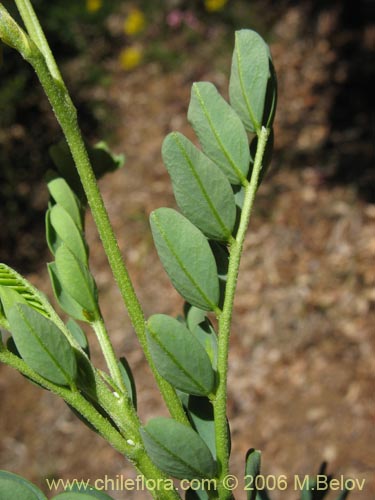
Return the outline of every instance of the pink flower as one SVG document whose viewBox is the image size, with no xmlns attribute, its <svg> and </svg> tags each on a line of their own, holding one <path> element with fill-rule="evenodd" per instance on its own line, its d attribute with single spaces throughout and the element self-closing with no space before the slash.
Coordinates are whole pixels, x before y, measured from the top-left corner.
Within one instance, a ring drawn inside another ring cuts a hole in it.
<svg viewBox="0 0 375 500">
<path fill-rule="evenodd" d="M 167 23 L 170 27 L 175 29 L 180 27 L 184 19 L 184 14 L 181 10 L 175 9 L 174 8 L 167 16 L 166 21 Z"/>
</svg>

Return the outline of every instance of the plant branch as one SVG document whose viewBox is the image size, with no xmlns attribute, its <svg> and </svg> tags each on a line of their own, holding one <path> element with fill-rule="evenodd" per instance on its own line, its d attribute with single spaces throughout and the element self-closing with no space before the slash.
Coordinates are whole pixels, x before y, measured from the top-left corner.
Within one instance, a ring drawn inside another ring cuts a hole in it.
<svg viewBox="0 0 375 500">
<path fill-rule="evenodd" d="M 127 388 L 121 375 L 121 373 L 114 350 L 113 346 L 104 323 L 103 319 L 99 313 L 97 318 L 91 325 L 96 335 L 105 359 L 111 376 L 113 380 L 121 392 L 126 395 L 128 394 Z"/>
<path fill-rule="evenodd" d="M 158 489 L 150 492 L 155 499 L 176 500 L 180 498 L 176 491 L 170 491 L 168 480 L 170 481 L 166 475 L 152 463 L 144 449 L 140 438 L 135 442 L 129 439 L 125 439 L 111 424 L 110 421 L 103 416 L 77 391 L 73 391 L 66 387 L 60 386 L 46 380 L 35 372 L 21 359 L 6 349 L 0 348 L 0 361 L 14 368 L 19 372 L 41 386 L 59 396 L 83 416 L 113 448 L 123 455 L 127 457 L 136 468 L 140 472 L 144 475 L 146 479 L 152 479 L 157 481 Z"/>
<path fill-rule="evenodd" d="M 179 399 L 173 387 L 160 376 L 156 369 L 148 349 L 145 331 L 145 318 L 122 256 L 106 209 L 83 141 L 78 123 L 76 110 L 61 77 L 57 78 L 51 73 L 50 68 L 44 57 L 44 52 L 34 51 L 28 59 L 33 66 L 50 102 L 63 131 L 70 149 L 84 189 L 96 225 L 115 280 L 118 286 L 128 312 L 132 324 L 170 413 L 177 420 L 189 426 L 189 423 Z M 22 7 L 21 14 L 26 26 L 30 26 L 35 37 L 41 40 L 42 30 L 33 10 L 29 0 L 16 0 Z M 43 33 L 43 51 L 45 51 L 48 44 Z"/>
<path fill-rule="evenodd" d="M 258 135 L 258 144 L 251 179 L 245 188 L 245 195 L 240 222 L 235 241 L 231 245 L 227 281 L 223 308 L 218 320 L 219 326 L 218 349 L 218 375 L 219 383 L 214 402 L 214 412 L 216 439 L 217 457 L 219 468 L 219 483 L 218 488 L 220 500 L 226 500 L 232 498 L 232 492 L 224 488 L 221 481 L 229 472 L 229 462 L 228 444 L 229 440 L 226 415 L 227 395 L 228 355 L 231 322 L 233 309 L 234 298 L 238 277 L 240 262 L 245 238 L 253 206 L 266 145 L 269 133 L 268 129 L 263 126 Z"/>
<path fill-rule="evenodd" d="M 43 55 L 50 72 L 54 79 L 59 81 L 62 84 L 64 84 L 62 77 L 47 41 L 36 14 L 30 1 L 28 0 L 15 0 L 16 5 L 30 37 L 37 46 Z"/>
</svg>

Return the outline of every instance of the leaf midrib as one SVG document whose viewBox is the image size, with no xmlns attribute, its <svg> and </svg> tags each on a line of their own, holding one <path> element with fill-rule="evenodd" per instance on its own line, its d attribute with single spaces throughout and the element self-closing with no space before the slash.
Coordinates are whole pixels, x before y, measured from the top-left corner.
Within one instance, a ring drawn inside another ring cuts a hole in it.
<svg viewBox="0 0 375 500">
<path fill-rule="evenodd" d="M 246 179 L 242 172 L 232 159 L 230 154 L 227 150 L 223 142 L 212 121 L 211 117 L 209 113 L 202 97 L 196 85 L 194 85 L 194 89 L 197 95 L 198 101 L 201 106 L 203 113 L 206 118 L 209 125 L 221 150 L 231 166 L 233 170 L 242 183 Z"/>
<path fill-rule="evenodd" d="M 253 125 L 256 131 L 260 130 L 260 125 L 256 118 L 255 117 L 249 100 L 246 93 L 245 88 L 243 77 L 241 59 L 240 46 L 240 42 L 237 36 L 237 42 L 238 40 L 236 54 L 237 52 L 237 66 L 240 84 L 241 89 L 244 100 Z"/>
<path fill-rule="evenodd" d="M 189 372 L 184 368 L 173 354 L 166 348 L 164 344 L 162 344 L 160 340 L 157 336 L 156 332 L 154 332 L 150 326 L 149 324 L 148 327 L 153 339 L 165 353 L 169 356 L 172 361 L 182 373 L 186 375 L 193 383 L 197 388 L 201 390 L 201 394 L 208 394 L 209 392 L 199 381 L 195 380 Z"/>
<path fill-rule="evenodd" d="M 157 219 L 157 215 L 154 213 L 154 220 L 159 230 L 171 253 L 176 260 L 181 269 L 184 273 L 188 279 L 193 285 L 206 303 L 211 309 L 209 310 L 215 310 L 217 305 L 213 303 L 192 276 L 188 271 L 183 263 L 180 259 L 178 255 L 174 251 L 173 246 L 169 240 L 165 232 Z"/>
<path fill-rule="evenodd" d="M 146 427 L 144 427 L 144 431 L 150 436 L 153 441 L 171 456 L 174 458 L 176 462 L 178 462 L 184 466 L 186 466 L 189 470 L 193 472 L 193 474 L 198 476 L 199 477 L 203 477 L 202 472 L 198 469 L 197 469 L 190 464 L 183 460 L 180 456 L 173 452 L 162 443 L 158 440 L 155 437 L 155 436 L 147 431 Z"/>
<path fill-rule="evenodd" d="M 64 377 L 67 382 L 67 385 L 72 385 L 73 379 L 58 362 L 54 355 L 50 352 L 42 341 L 42 339 L 38 336 L 37 332 L 33 326 L 28 320 L 20 308 L 16 306 L 19 314 L 23 319 L 26 324 L 33 335 L 34 338 L 42 349 L 52 360 L 58 370 L 62 373 Z"/>
<path fill-rule="evenodd" d="M 174 137 L 179 148 L 187 163 L 191 170 L 193 175 L 196 180 L 204 198 L 206 201 L 214 217 L 217 221 L 227 240 L 230 238 L 231 234 L 230 230 L 222 219 L 215 206 L 209 196 L 196 170 L 194 165 L 191 160 L 184 146 L 176 134 Z M 198 154 L 204 154 L 199 151 Z"/>
</svg>

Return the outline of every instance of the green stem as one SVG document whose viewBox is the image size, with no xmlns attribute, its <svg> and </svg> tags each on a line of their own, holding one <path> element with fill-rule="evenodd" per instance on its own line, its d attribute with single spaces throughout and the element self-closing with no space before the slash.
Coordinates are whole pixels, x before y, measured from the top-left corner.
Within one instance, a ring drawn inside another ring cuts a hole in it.
<svg viewBox="0 0 375 500">
<path fill-rule="evenodd" d="M 101 195 L 96 180 L 81 134 L 78 123 L 76 110 L 71 100 L 67 90 L 62 80 L 54 78 L 41 53 L 35 53 L 28 60 L 33 66 L 50 102 L 63 131 L 72 154 L 105 251 L 114 277 L 124 301 L 132 324 L 170 413 L 175 419 L 189 426 L 189 423 L 179 399 L 173 387 L 161 377 L 157 371 L 150 354 L 148 348 L 145 330 L 145 318 L 122 256 Z M 41 31 L 40 25 L 36 28 L 31 6 L 29 0 L 18 0 L 24 8 L 20 12 L 26 26 L 32 25 L 35 32 Z M 44 46 L 47 42 L 44 37 Z"/>
<path fill-rule="evenodd" d="M 227 500 L 232 498 L 232 493 L 224 488 L 222 484 L 222 480 L 229 472 L 228 433 L 226 412 L 227 400 L 227 390 L 228 356 L 230 331 L 233 308 L 234 298 L 243 246 L 251 214 L 258 185 L 259 176 L 262 166 L 262 162 L 269 133 L 268 129 L 262 127 L 258 136 L 258 144 L 251 179 L 245 188 L 245 195 L 239 227 L 237 233 L 236 238 L 231 245 L 227 280 L 224 303 L 222 312 L 218 319 L 219 328 L 218 347 L 218 375 L 219 383 L 214 402 L 214 412 L 216 439 L 217 458 L 219 467 L 219 479 L 218 490 L 220 500 Z"/>
<path fill-rule="evenodd" d="M 113 380 L 119 389 L 123 394 L 127 395 L 127 389 L 123 379 L 121 373 L 114 350 L 113 346 L 104 323 L 103 319 L 99 313 L 98 317 L 91 325 L 94 330 L 96 335 L 105 359 L 111 376 Z"/>
<path fill-rule="evenodd" d="M 30 37 L 37 46 L 43 55 L 50 72 L 54 79 L 59 81 L 61 85 L 64 84 L 62 77 L 47 41 L 36 14 L 30 1 L 28 0 L 14 0 Z"/>
<path fill-rule="evenodd" d="M 109 420 L 104 417 L 77 391 L 73 391 L 66 387 L 60 386 L 46 380 L 35 372 L 21 359 L 5 349 L 0 349 L 0 361 L 14 368 L 22 374 L 48 390 L 59 396 L 82 415 L 98 432 L 105 440 L 111 444 L 113 448 L 128 458 L 138 471 L 144 475 L 146 479 L 151 479 L 158 481 L 159 489 L 154 492 L 150 492 L 155 499 L 176 500 L 180 498 L 177 492 L 169 490 L 167 481 L 170 481 L 166 475 L 152 463 L 143 447 L 140 437 L 135 441 L 124 438 L 111 424 Z"/>
</svg>

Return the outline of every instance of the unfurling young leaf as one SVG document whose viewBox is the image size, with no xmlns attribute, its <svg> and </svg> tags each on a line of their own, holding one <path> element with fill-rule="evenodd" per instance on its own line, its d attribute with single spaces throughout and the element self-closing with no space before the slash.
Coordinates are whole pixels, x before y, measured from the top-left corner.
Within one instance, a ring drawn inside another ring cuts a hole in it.
<svg viewBox="0 0 375 500">
<path fill-rule="evenodd" d="M 37 373 L 46 379 L 56 384 L 73 386 L 77 373 L 77 367 L 76 360 L 73 348 L 68 341 L 60 329 L 50 320 L 43 316 L 27 305 L 23 304 L 16 304 L 9 311 L 7 317 L 12 335 L 18 351 L 26 363 Z"/>
<path fill-rule="evenodd" d="M 215 476 L 216 470 L 216 464 L 209 449 L 204 441 L 193 429 L 170 418 L 158 417 L 149 421 L 146 426 L 141 429 L 142 436 L 146 450 L 151 459 L 160 469 L 174 477 L 182 479 L 207 478 L 211 478 Z"/>
<path fill-rule="evenodd" d="M 219 299 L 219 284 L 215 260 L 207 240 L 198 228 L 183 216 L 171 208 L 160 208 L 151 213 L 150 219 L 152 232 L 159 257 L 168 275 L 177 291 L 190 303 L 204 310 L 216 310 Z"/>
<path fill-rule="evenodd" d="M 6 296 L 10 296 L 7 291 L 11 290 L 18 295 L 19 299 L 18 301 L 16 295 L 12 296 L 16 299 L 12 302 L 24 302 L 45 316 L 49 316 L 52 309 L 52 307 L 42 293 L 32 286 L 28 281 L 7 265 L 0 263 L 0 289 L 2 289 L 2 293 L 0 293 L 0 307 L 2 302 L 7 300 Z"/>
<path fill-rule="evenodd" d="M 162 152 L 163 159 L 172 181 L 176 201 L 183 214 L 209 238 L 226 241 L 231 237 L 236 215 L 234 196 L 229 182 L 225 176 L 215 164 L 203 153 L 192 144 L 188 139 L 178 132 L 173 132 L 167 136 L 163 143 Z"/>
<path fill-rule="evenodd" d="M 246 178 L 249 166 L 249 151 L 247 134 L 240 118 L 234 110 L 219 93 L 214 85 L 208 82 L 193 83 L 188 114 L 188 119 L 192 125 L 204 152 L 224 173 L 232 184 L 241 184 Z"/>
<path fill-rule="evenodd" d="M 202 395 L 208 395 L 214 390 L 214 374 L 210 360 L 204 348 L 192 333 L 178 320 L 166 315 L 158 314 L 153 316 L 148 320 L 146 328 L 149 348 L 156 367 L 161 375 L 171 384 L 178 389 L 189 394 Z"/>
</svg>

